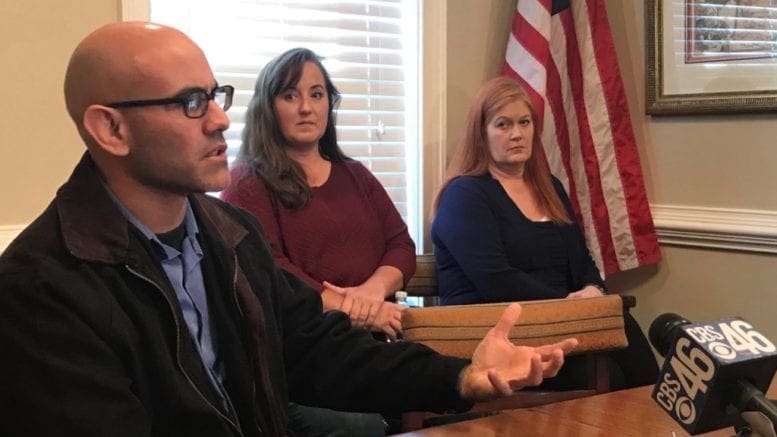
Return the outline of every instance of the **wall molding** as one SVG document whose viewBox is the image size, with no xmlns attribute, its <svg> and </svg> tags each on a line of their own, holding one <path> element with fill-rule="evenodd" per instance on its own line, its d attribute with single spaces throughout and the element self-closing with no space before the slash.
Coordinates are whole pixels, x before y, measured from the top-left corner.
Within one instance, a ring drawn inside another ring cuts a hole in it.
<svg viewBox="0 0 777 437">
<path fill-rule="evenodd" d="M 651 209 L 660 244 L 693 247 L 718 249 L 760 253 L 777 253 L 777 211 L 699 207 L 676 205 L 660 205 L 652 204 Z"/>
<path fill-rule="evenodd" d="M 0 228 L 0 253 L 2 253 L 5 249 L 13 240 L 27 225 L 2 225 Z"/>
</svg>

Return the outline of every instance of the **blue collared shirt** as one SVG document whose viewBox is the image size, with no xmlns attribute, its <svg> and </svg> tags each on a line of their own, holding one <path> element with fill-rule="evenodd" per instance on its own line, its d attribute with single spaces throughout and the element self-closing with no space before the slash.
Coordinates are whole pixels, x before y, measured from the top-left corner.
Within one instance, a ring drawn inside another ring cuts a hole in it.
<svg viewBox="0 0 777 437">
<path fill-rule="evenodd" d="M 128 209 L 122 203 L 106 186 L 106 188 L 126 219 L 134 226 L 150 241 L 155 253 L 176 293 L 189 332 L 199 353 L 209 380 L 221 398 L 225 409 L 230 410 L 230 402 L 224 386 L 224 370 L 222 364 L 218 359 L 218 353 L 213 335 L 214 328 L 211 323 L 204 281 L 200 264 L 203 257 L 203 251 L 196 237 L 199 231 L 197 223 L 188 200 L 184 221 L 186 233 L 182 245 L 182 252 L 164 243 Z"/>
</svg>

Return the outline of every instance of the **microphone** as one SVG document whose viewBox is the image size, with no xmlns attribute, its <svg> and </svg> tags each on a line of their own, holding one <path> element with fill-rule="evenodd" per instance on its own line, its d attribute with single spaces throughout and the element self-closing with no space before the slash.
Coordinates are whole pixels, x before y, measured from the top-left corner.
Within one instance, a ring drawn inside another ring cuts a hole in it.
<svg viewBox="0 0 777 437">
<path fill-rule="evenodd" d="M 738 424 L 741 412 L 756 411 L 766 416 L 773 426 L 777 426 L 777 407 L 764 396 L 777 368 L 777 347 L 743 319 L 736 317 L 700 323 L 693 323 L 676 314 L 666 313 L 657 317 L 649 328 L 649 339 L 654 348 L 666 359 L 651 397 L 677 422 L 691 435 Z"/>
</svg>

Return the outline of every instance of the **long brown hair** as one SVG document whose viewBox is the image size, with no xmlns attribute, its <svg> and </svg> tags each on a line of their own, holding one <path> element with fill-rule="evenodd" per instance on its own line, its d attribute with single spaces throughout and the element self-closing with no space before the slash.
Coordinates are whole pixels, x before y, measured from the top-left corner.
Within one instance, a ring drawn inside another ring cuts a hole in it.
<svg viewBox="0 0 777 437">
<path fill-rule="evenodd" d="M 529 108 L 533 125 L 538 126 L 536 112 L 530 98 L 519 84 L 509 77 L 501 76 L 488 81 L 478 92 L 470 108 L 466 123 L 464 135 L 456 151 L 448 168 L 445 181 L 435 197 L 433 211 L 437 211 L 443 193 L 453 180 L 460 176 L 481 176 L 489 173 L 489 166 L 492 161 L 487 138 L 486 127 L 496 113 L 508 104 L 516 100 L 524 102 Z M 550 170 L 543 148 L 539 132 L 535 129 L 532 141 L 532 154 L 525 164 L 523 177 L 535 194 L 539 206 L 554 223 L 561 224 L 573 223 L 553 186 Z"/>
<path fill-rule="evenodd" d="M 287 142 L 281 131 L 274 105 L 274 99 L 285 90 L 296 85 L 301 77 L 305 62 L 313 62 L 322 73 L 329 100 L 327 125 L 322 137 L 319 141 L 319 152 L 323 158 L 333 162 L 342 162 L 349 159 L 339 147 L 336 136 L 336 110 L 340 101 L 340 94 L 321 62 L 321 58 L 309 49 L 301 48 L 294 48 L 283 53 L 272 60 L 264 67 L 257 78 L 254 94 L 248 106 L 242 144 L 238 154 L 238 161 L 242 162 L 253 172 L 262 179 L 285 207 L 291 209 L 302 207 L 308 203 L 311 193 L 304 171 L 300 165 L 286 155 Z"/>
</svg>

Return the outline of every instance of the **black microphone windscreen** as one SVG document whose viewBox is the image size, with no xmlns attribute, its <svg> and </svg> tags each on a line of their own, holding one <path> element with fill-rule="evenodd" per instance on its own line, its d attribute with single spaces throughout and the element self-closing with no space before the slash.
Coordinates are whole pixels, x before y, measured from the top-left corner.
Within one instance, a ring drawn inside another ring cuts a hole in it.
<svg viewBox="0 0 777 437">
<path fill-rule="evenodd" d="M 678 314 L 670 313 L 664 313 L 655 319 L 650 326 L 648 334 L 649 340 L 653 347 L 658 351 L 661 356 L 666 357 L 672 345 L 677 334 L 677 328 L 683 325 L 692 323 Z"/>
</svg>

